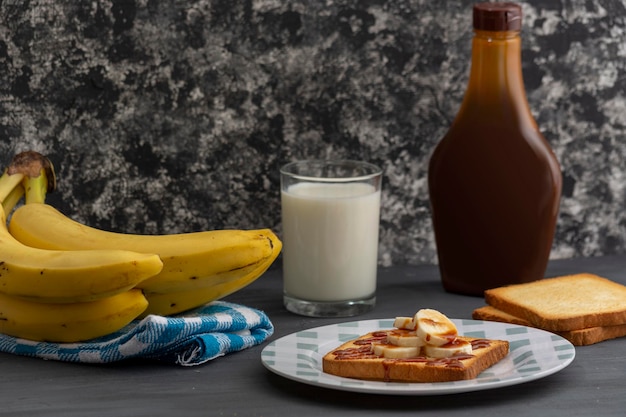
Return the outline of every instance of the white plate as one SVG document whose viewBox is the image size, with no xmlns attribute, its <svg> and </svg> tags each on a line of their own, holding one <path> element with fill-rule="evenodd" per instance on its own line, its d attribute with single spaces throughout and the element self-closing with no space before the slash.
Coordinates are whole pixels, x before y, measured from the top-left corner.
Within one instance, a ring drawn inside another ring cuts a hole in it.
<svg viewBox="0 0 626 417">
<path fill-rule="evenodd" d="M 479 375 L 476 379 L 450 382 L 426 383 L 413 383 L 370 381 L 351 379 L 327 374 L 322 371 L 322 356 L 342 344 L 371 331 L 393 328 L 393 319 L 384 319 L 349 322 L 319 327 L 294 333 L 271 342 L 263 350 L 261 356 L 262 362 L 267 369 L 281 376 L 307 384 L 340 390 L 380 394 L 407 395 L 430 395 L 449 394 L 490 389 L 524 383 L 554 374 L 569 365 L 575 358 L 575 348 L 570 342 L 559 336 L 542 330 L 516 325 L 484 321 L 454 319 L 460 334 L 471 337 L 508 340 L 510 344 L 510 353 L 501 361 Z"/>
</svg>

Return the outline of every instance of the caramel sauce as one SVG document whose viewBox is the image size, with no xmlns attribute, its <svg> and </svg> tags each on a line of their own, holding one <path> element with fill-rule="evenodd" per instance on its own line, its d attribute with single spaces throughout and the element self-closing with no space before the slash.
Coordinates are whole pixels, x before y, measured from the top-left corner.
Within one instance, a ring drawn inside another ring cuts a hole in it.
<svg viewBox="0 0 626 417">
<path fill-rule="evenodd" d="M 487 339 L 476 339 L 471 341 L 473 351 L 474 350 L 484 348 L 486 348 L 490 346 L 490 341 Z"/>
<path fill-rule="evenodd" d="M 395 359 L 384 359 L 382 363 L 384 370 L 384 381 L 390 381 L 390 369 L 392 364 L 399 363 L 422 363 L 428 366 L 442 366 L 449 368 L 463 369 L 464 365 L 461 361 L 473 358 L 475 355 L 467 354 L 459 354 L 446 358 L 432 358 L 421 356 L 413 358 Z"/>
<path fill-rule="evenodd" d="M 400 329 L 395 329 L 388 331 L 386 334 L 398 337 L 412 337 L 416 336 L 416 332 L 414 330 Z"/>
<path fill-rule="evenodd" d="M 353 342 L 356 345 L 370 345 L 373 343 L 386 342 L 387 336 L 387 332 L 383 332 L 379 331 L 380 332 L 375 332 L 369 337 L 364 339 L 360 339 Z"/>
<path fill-rule="evenodd" d="M 371 344 L 366 344 L 368 345 L 363 345 L 357 348 L 349 348 L 338 350 L 334 352 L 335 358 L 339 360 L 354 359 L 374 359 L 379 357 L 371 351 Z"/>
</svg>

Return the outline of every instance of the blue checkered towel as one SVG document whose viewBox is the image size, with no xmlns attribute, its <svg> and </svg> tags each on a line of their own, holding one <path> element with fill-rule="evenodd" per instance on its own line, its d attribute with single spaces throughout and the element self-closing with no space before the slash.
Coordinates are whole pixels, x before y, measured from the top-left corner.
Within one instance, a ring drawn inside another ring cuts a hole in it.
<svg viewBox="0 0 626 417">
<path fill-rule="evenodd" d="M 271 322 L 264 312 L 228 302 L 216 301 L 190 313 L 175 317 L 166 317 L 151 315 L 141 320 L 136 320 L 120 331 L 104 337 L 80 343 L 55 343 L 30 341 L 0 334 L 0 351 L 18 355 L 38 357 L 43 359 L 85 363 L 109 363 L 132 358 L 142 358 L 162 361 L 185 366 L 199 365 L 220 356 L 260 344 L 273 334 L 274 329 Z"/>
</svg>

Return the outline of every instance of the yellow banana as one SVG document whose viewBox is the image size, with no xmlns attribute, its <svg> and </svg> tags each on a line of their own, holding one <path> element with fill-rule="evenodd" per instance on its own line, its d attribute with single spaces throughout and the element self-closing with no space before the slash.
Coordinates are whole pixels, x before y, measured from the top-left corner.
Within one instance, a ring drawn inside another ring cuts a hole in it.
<svg viewBox="0 0 626 417">
<path fill-rule="evenodd" d="M 145 294 L 149 304 L 142 317 L 150 314 L 162 315 L 167 316 L 183 312 L 207 303 L 227 296 L 248 285 L 253 282 L 267 270 L 274 260 L 273 256 L 272 258 L 267 258 L 253 265 L 241 269 L 237 271 L 231 271 L 223 273 L 224 278 L 223 282 L 210 287 L 184 291 L 175 291 L 163 294 L 153 293 L 147 293 Z"/>
<path fill-rule="evenodd" d="M 118 331 L 140 315 L 146 308 L 148 303 L 140 290 L 134 289 L 113 296 L 87 302 L 63 304 L 34 302 L 17 298 L 0 293 L 0 332 L 12 336 L 37 341 L 62 342 L 70 343 L 82 341 L 106 335 Z"/>
<path fill-rule="evenodd" d="M 160 272 L 162 268 L 162 263 L 158 255 L 119 250 L 66 251 L 38 249 L 20 243 L 9 233 L 3 204 L 0 214 L 0 293 L 50 303 L 60 303 L 90 301 L 129 290 L 142 281 Z M 16 179 L 21 178 L 23 174 L 10 174 L 8 169 L 0 178 L 0 197 L 5 204 L 16 186 Z"/>
<path fill-rule="evenodd" d="M 8 168 L 4 173 L 2 179 L 2 187 L 0 187 L 0 201 L 5 212 L 5 213 L 9 213 L 17 203 L 21 200 L 25 193 L 22 183 L 25 176 L 22 172 L 11 172 Z"/>
<path fill-rule="evenodd" d="M 10 213 L 11 211 L 23 197 L 25 193 L 24 187 L 20 184 L 16 185 L 8 194 L 5 198 L 0 198 L 0 201 L 2 201 L 2 207 L 5 213 Z"/>
<path fill-rule="evenodd" d="M 269 229 L 252 230 L 219 230 L 167 235 L 140 235 L 109 232 L 94 228 L 75 221 L 64 215 L 50 205 L 43 203 L 29 203 L 18 208 L 12 215 L 9 227 L 11 234 L 25 245 L 45 249 L 68 250 L 120 248 L 133 251 L 141 250 L 159 255 L 163 263 L 162 272 L 136 285 L 147 293 L 168 293 L 174 291 L 191 291 L 216 285 L 247 275 L 249 268 L 266 261 L 272 261 L 277 257 L 282 245 L 276 235 Z"/>
</svg>

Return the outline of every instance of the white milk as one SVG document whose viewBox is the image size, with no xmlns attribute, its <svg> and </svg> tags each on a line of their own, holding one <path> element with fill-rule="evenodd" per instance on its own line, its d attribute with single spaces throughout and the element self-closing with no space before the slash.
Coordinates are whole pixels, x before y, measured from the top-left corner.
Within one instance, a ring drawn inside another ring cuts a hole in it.
<svg viewBox="0 0 626 417">
<path fill-rule="evenodd" d="M 359 183 L 343 184 L 299 183 L 282 192 L 283 250 L 284 292 L 291 297 L 311 301 L 327 301 L 358 300 L 373 296 L 376 289 L 377 255 L 380 202 L 380 190 L 369 184 Z"/>
</svg>

